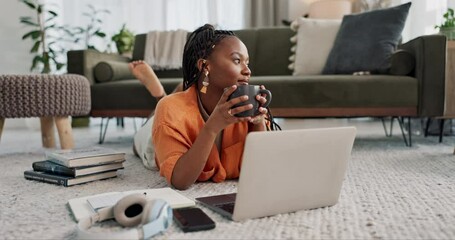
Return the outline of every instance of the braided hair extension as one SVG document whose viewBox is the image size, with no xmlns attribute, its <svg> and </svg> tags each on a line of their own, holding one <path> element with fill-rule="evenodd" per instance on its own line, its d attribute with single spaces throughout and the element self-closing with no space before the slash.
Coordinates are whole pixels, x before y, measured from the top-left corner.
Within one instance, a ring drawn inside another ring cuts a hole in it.
<svg viewBox="0 0 455 240">
<path fill-rule="evenodd" d="M 236 36 L 232 31 L 220 30 L 216 30 L 211 24 L 206 24 L 200 27 L 190 34 L 184 47 L 183 60 L 182 64 L 183 76 L 183 89 L 186 90 L 191 86 L 198 81 L 202 72 L 198 70 L 197 64 L 198 59 L 205 59 L 211 54 L 214 47 L 218 43 L 223 39 L 230 36 Z"/>
<path fill-rule="evenodd" d="M 267 126 L 267 131 L 271 131 L 282 130 L 281 126 L 277 123 L 276 123 L 269 107 L 265 108 L 268 110 L 266 120 L 270 122 L 270 127 L 269 125 L 265 125 Z"/>
</svg>

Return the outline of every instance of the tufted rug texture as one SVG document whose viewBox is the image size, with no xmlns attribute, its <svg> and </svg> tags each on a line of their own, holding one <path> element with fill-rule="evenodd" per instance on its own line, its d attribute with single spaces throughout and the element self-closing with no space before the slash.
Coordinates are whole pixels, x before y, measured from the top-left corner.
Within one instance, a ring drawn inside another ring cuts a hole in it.
<svg viewBox="0 0 455 240">
<path fill-rule="evenodd" d="M 353 125 L 358 127 L 358 133 L 339 201 L 335 206 L 310 210 L 239 222 L 233 222 L 198 204 L 217 224 L 214 230 L 189 233 L 183 233 L 175 223 L 163 234 L 155 236 L 156 239 L 455 239 L 455 157 L 452 153 L 455 145 L 455 137 L 446 135 L 443 143 L 438 143 L 437 137 L 413 136 L 413 148 L 406 147 L 396 129 L 393 137 L 385 137 L 381 123 L 377 121 L 360 122 L 356 121 L 347 121 L 345 125 Z M 69 199 L 106 192 L 166 187 L 164 179 L 156 172 L 146 170 L 139 159 L 133 155 L 131 148 L 134 130 L 128 125 L 123 129 L 109 128 L 104 146 L 117 149 L 126 152 L 125 169 L 120 172 L 119 177 L 66 188 L 45 183 L 25 180 L 22 171 L 31 169 L 32 162 L 44 159 L 44 151 L 41 147 L 40 132 L 24 129 L 4 130 L 0 144 L 0 162 L 2 166 L 0 170 L 0 239 L 76 239 L 75 228 L 76 224 L 66 204 Z M 191 198 L 208 195 L 235 192 L 237 181 L 228 181 L 220 184 L 210 183 L 197 183 L 188 190 L 179 193 Z M 97 145 L 99 126 L 73 130 L 76 146 Z M 121 229 L 113 220 L 98 227 L 94 231 L 120 231 Z M 287 129 L 299 127 L 298 123 L 290 121 L 282 121 L 282 126 Z"/>
</svg>

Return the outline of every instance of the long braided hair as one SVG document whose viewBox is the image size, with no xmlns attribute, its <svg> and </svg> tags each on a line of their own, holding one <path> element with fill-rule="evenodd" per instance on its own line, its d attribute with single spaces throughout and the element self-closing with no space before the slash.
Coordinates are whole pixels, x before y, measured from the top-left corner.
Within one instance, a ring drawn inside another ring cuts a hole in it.
<svg viewBox="0 0 455 240">
<path fill-rule="evenodd" d="M 211 24 L 206 24 L 200 27 L 190 34 L 184 47 L 183 60 L 182 64 L 183 76 L 183 89 L 185 90 L 197 82 L 200 77 L 202 73 L 197 66 L 197 61 L 200 59 L 206 59 L 211 53 L 215 45 L 225 38 L 231 36 L 236 36 L 232 31 L 220 30 L 216 30 Z"/>
</svg>

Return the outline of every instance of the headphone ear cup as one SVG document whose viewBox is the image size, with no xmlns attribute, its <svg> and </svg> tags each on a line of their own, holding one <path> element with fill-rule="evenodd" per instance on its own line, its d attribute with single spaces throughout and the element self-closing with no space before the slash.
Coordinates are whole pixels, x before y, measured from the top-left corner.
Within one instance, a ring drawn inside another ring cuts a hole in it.
<svg viewBox="0 0 455 240">
<path fill-rule="evenodd" d="M 144 214 L 144 208 L 147 204 L 147 200 L 145 196 L 140 193 L 132 194 L 125 197 L 119 200 L 116 204 L 113 209 L 114 215 L 115 220 L 121 225 L 125 227 L 131 227 L 139 225 Z"/>
<path fill-rule="evenodd" d="M 146 206 L 144 207 L 143 216 L 142 214 L 141 224 L 143 225 L 153 221 L 157 219 L 163 209 L 167 204 L 168 203 L 163 200 L 159 199 L 154 199 L 154 200 L 147 202 Z"/>
</svg>

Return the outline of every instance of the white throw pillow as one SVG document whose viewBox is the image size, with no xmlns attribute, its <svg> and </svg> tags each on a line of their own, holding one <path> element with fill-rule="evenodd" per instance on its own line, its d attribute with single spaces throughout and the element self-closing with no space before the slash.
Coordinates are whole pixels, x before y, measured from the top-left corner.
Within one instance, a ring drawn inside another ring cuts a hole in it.
<svg viewBox="0 0 455 240">
<path fill-rule="evenodd" d="M 327 60 L 327 58 L 333 46 L 336 36 L 341 24 L 341 20 L 317 19 L 299 18 L 297 21 L 298 25 L 297 36 L 297 46 L 295 54 L 294 70 L 293 74 L 294 76 L 313 75 L 321 74 Z"/>
</svg>

